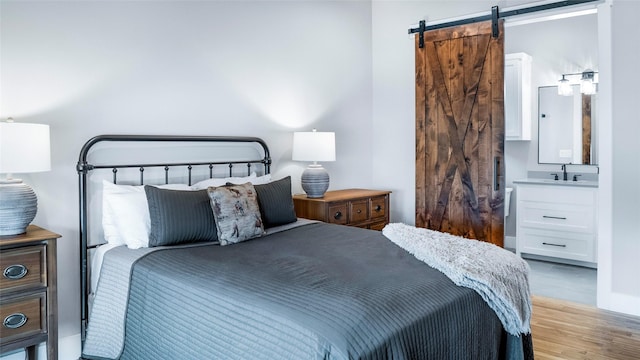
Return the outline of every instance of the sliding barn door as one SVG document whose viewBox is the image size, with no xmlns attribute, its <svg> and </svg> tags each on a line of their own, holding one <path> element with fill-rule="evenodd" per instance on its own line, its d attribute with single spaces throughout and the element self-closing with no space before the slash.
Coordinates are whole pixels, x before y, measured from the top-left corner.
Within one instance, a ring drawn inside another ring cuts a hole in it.
<svg viewBox="0 0 640 360">
<path fill-rule="evenodd" d="M 503 158 L 504 140 L 504 70 L 503 21 L 499 22 L 499 37 L 492 37 L 491 21 L 424 32 L 424 47 L 420 48 L 416 38 L 416 226 L 422 227 L 490 242 L 503 247 L 504 221 L 504 162 Z"/>
</svg>

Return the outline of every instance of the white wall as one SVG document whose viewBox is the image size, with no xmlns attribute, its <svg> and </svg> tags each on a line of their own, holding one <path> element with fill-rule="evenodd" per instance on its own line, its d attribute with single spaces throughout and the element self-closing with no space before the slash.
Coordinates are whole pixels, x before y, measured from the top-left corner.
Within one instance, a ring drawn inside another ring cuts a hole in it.
<svg viewBox="0 0 640 360">
<path fill-rule="evenodd" d="M 637 225 L 640 221 L 640 197 L 637 182 L 640 168 L 637 156 L 640 151 L 640 144 L 637 140 L 639 122 L 634 89 L 640 75 L 635 69 L 640 52 L 637 48 L 638 28 L 635 24 L 640 14 L 640 3 L 628 0 L 613 0 L 614 7 L 613 16 L 607 11 L 599 11 L 599 29 L 605 19 L 611 29 L 599 30 L 599 56 L 602 91 L 614 99 L 613 117 L 608 115 L 611 111 L 611 103 L 606 99 L 598 101 L 601 137 L 598 151 L 601 159 L 600 174 L 600 192 L 598 305 L 608 309 L 636 314 L 640 313 L 640 292 L 637 276 L 640 272 L 640 238 L 637 234 Z M 501 1 L 374 1 L 372 11 L 373 51 L 373 124 L 374 142 L 387 145 L 373 148 L 374 161 L 373 165 L 374 187 L 392 189 L 392 220 L 414 224 L 415 201 L 414 180 L 415 143 L 414 44 L 407 35 L 407 29 L 422 19 L 433 21 L 480 12 L 487 14 L 492 5 L 498 5 L 502 8 L 536 2 L 532 1 L 505 2 Z M 612 57 L 615 71 L 611 75 L 611 64 L 603 61 L 603 57 Z M 607 74 L 615 86 L 602 83 Z M 608 52 L 612 38 L 614 44 Z"/>
<path fill-rule="evenodd" d="M 95 135 L 106 133 L 129 134 L 190 134 L 260 136 L 271 146 L 275 177 L 293 174 L 295 192 L 301 191 L 298 180 L 304 164 L 291 162 L 291 131 L 312 128 L 336 132 L 337 162 L 324 164 L 332 176 L 332 188 L 371 187 L 372 133 L 371 3 L 312 1 L 297 2 L 167 1 L 150 2 L 144 1 L 4 1 L 0 2 L 0 89 L 0 118 L 11 116 L 17 121 L 51 124 L 52 172 L 22 176 L 39 194 L 39 211 L 34 223 L 60 233 L 58 260 L 60 337 L 79 333 L 79 280 L 77 175 L 74 168 L 82 144 Z"/>
<path fill-rule="evenodd" d="M 640 48 L 636 40 L 630 49 L 626 41 L 640 38 L 640 28 L 637 24 L 640 13 L 640 3 L 633 1 L 615 2 L 612 19 L 613 29 L 613 94 L 613 141 L 615 145 L 613 149 L 613 216 L 613 237 L 616 241 L 612 243 L 613 258 L 619 260 L 613 262 L 612 290 L 617 293 L 628 294 L 640 297 L 640 281 L 638 277 L 640 270 L 637 259 L 640 258 L 640 236 L 637 231 L 640 220 L 640 189 L 637 182 L 640 177 L 640 143 L 637 138 L 640 133 L 640 117 L 637 104 L 638 84 L 640 84 L 640 75 L 637 69 L 640 62 Z M 640 302 L 636 311 L 640 316 Z"/>
<path fill-rule="evenodd" d="M 598 305 L 605 308 L 629 313 L 640 316 L 640 281 L 637 276 L 640 272 L 640 237 L 637 232 L 640 222 L 640 188 L 637 183 L 640 176 L 640 143 L 637 138 L 640 133 L 640 116 L 637 110 L 637 85 L 640 81 L 640 75 L 637 71 L 637 65 L 640 60 L 640 49 L 636 40 L 640 35 L 640 28 L 636 25 L 640 14 L 640 3 L 636 1 L 622 0 L 612 0 L 613 7 L 603 6 L 610 18 L 607 24 L 611 30 L 609 40 L 611 56 L 605 59 L 606 65 L 603 76 L 608 75 L 611 80 L 603 85 L 611 89 L 611 96 L 604 101 L 611 104 L 607 110 L 601 110 L 599 115 L 607 116 L 611 121 L 601 123 L 602 146 L 605 150 L 600 178 L 607 180 L 600 187 L 601 208 L 609 212 L 600 222 L 599 240 L 599 259 L 612 259 L 599 267 L 598 280 Z"/>
</svg>

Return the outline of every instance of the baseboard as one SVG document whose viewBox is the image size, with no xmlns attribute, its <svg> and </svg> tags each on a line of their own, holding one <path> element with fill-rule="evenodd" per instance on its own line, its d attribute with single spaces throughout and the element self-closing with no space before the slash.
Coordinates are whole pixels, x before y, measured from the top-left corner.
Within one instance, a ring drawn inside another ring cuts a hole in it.
<svg viewBox="0 0 640 360">
<path fill-rule="evenodd" d="M 79 332 L 78 334 L 61 338 L 59 338 L 58 345 L 58 359 L 77 359 L 80 357 L 81 349 L 81 340 Z M 17 350 L 0 357 L 1 360 L 25 360 L 25 352 L 22 350 Z M 38 346 L 38 359 L 47 359 L 46 348 L 46 344 L 44 342 Z"/>
<path fill-rule="evenodd" d="M 603 308 L 608 310 L 618 312 L 635 316 L 640 316 L 640 297 L 633 296 L 626 294 L 616 293 L 614 292 L 609 294 L 609 305 Z"/>
<path fill-rule="evenodd" d="M 537 260 L 558 263 L 586 267 L 590 268 L 597 269 L 597 263 L 587 262 L 575 260 L 561 258 L 555 257 L 551 257 L 533 254 L 521 253 L 521 257 L 527 259 Z"/>
<path fill-rule="evenodd" d="M 516 248 L 516 237 L 514 236 L 505 236 L 504 241 L 504 248 L 509 249 L 515 250 Z"/>
</svg>

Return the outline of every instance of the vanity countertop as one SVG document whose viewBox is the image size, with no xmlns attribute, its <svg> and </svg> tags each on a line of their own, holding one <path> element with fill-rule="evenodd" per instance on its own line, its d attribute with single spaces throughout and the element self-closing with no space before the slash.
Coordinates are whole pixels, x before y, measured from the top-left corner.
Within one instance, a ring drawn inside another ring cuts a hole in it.
<svg viewBox="0 0 640 360">
<path fill-rule="evenodd" d="M 542 178 L 528 178 L 524 179 L 514 180 L 513 183 L 520 184 L 528 184 L 551 185 L 564 186 L 587 187 L 598 187 L 598 182 L 589 180 L 580 180 L 576 181 L 568 180 L 567 181 L 561 180 L 557 180 Z"/>
</svg>

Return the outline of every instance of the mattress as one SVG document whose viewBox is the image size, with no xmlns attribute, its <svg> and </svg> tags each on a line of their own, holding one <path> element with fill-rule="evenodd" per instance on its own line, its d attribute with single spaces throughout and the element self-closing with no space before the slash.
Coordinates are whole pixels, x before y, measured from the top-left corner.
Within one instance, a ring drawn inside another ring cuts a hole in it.
<svg viewBox="0 0 640 360">
<path fill-rule="evenodd" d="M 297 227 L 231 246 L 205 244 L 144 251 L 133 261 L 125 291 L 127 301 L 120 301 L 117 310 L 107 301 L 91 314 L 83 358 L 94 359 L 388 359 L 533 358 L 529 335 L 516 337 L 506 333 L 496 315 L 475 291 L 454 285 L 446 276 L 417 259 L 385 238 L 380 232 L 321 223 Z M 117 248 L 105 254 L 104 276 L 111 263 L 121 265 L 122 261 L 111 257 L 125 256 L 122 249 Z M 116 313 L 123 313 L 121 326 L 100 326 L 99 321 Z M 112 284 L 113 288 L 98 289 L 97 296 L 113 294 L 120 282 L 102 278 L 100 283 Z M 122 327 L 121 335 L 110 333 L 116 327 Z"/>
</svg>

